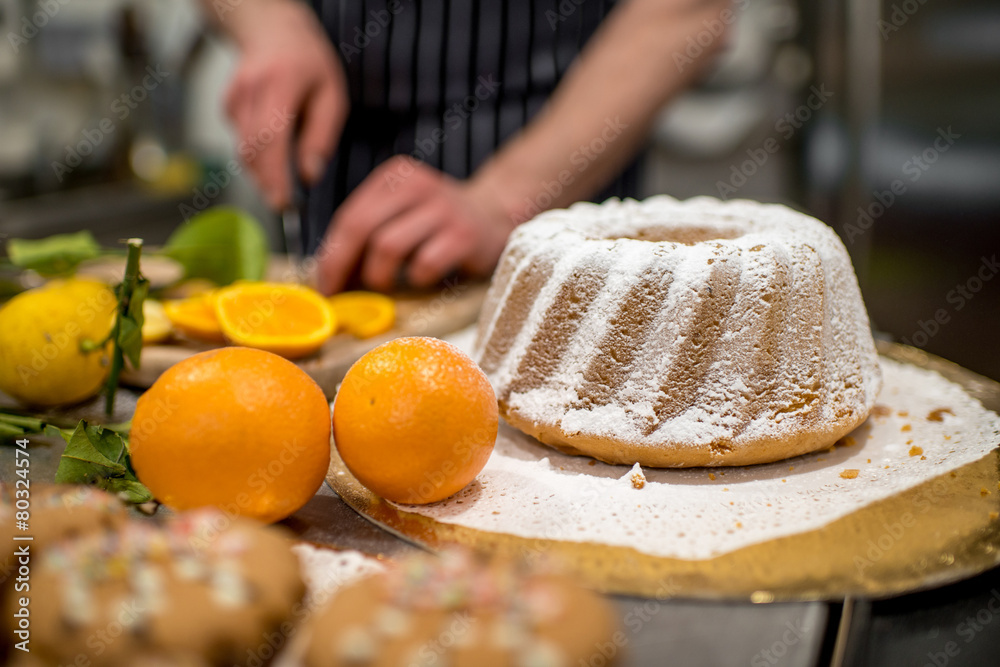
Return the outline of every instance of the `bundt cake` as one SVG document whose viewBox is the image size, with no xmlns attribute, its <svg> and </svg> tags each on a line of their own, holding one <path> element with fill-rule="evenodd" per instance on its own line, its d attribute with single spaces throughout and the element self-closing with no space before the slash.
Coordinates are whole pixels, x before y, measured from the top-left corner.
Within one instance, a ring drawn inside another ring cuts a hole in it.
<svg viewBox="0 0 1000 667">
<path fill-rule="evenodd" d="M 496 388 L 501 415 L 513 426 L 563 452 L 588 455 L 609 463 L 667 467 L 742 465 L 775 461 L 827 447 L 865 421 L 881 386 L 881 374 L 867 316 L 849 256 L 833 230 L 817 220 L 779 205 L 697 198 L 682 202 L 660 195 L 641 202 L 612 199 L 600 205 L 584 203 L 544 213 L 514 231 L 498 264 L 478 326 L 473 354 Z"/>
</svg>

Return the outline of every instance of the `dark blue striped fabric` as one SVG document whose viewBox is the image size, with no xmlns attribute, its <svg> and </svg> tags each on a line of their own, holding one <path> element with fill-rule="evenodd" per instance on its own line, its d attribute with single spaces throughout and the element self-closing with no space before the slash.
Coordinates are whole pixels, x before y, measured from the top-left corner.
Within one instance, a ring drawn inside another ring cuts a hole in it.
<svg viewBox="0 0 1000 667">
<path fill-rule="evenodd" d="M 411 154 L 455 177 L 464 179 L 538 112 L 571 63 L 614 4 L 610 0 L 334 0 L 311 1 L 343 63 L 348 78 L 352 109 L 335 155 L 321 181 L 305 195 L 305 242 L 309 253 L 316 249 L 336 207 L 376 166 L 395 154 Z M 636 165 L 631 166 L 596 201 L 611 196 L 635 196 L 639 181 Z"/>
</svg>

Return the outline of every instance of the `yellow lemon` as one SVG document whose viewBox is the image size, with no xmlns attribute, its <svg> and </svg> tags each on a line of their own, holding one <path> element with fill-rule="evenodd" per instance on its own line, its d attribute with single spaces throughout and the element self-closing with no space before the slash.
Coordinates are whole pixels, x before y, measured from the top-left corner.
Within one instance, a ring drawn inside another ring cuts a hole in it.
<svg viewBox="0 0 1000 667">
<path fill-rule="evenodd" d="M 144 320 L 142 328 L 142 336 L 143 344 L 154 344 L 166 340 L 172 332 L 172 324 L 161 302 L 153 299 L 146 299 L 143 303 L 143 314 Z"/>
<path fill-rule="evenodd" d="M 109 372 L 111 345 L 86 352 L 84 344 L 104 342 L 111 330 L 116 301 L 113 291 L 104 283 L 88 279 L 55 280 L 16 296 L 0 309 L 0 389 L 27 405 L 44 407 L 70 404 L 82 401 L 98 393 Z"/>
</svg>

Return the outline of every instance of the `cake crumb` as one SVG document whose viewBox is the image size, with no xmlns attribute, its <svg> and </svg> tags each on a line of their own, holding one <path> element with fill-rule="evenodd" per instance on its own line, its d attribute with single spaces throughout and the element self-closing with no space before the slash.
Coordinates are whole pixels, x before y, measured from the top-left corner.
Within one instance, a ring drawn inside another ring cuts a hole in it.
<svg viewBox="0 0 1000 667">
<path fill-rule="evenodd" d="M 846 447 L 851 447 L 857 444 L 855 438 L 849 436 L 844 436 L 834 444 Z"/>
<path fill-rule="evenodd" d="M 917 456 L 923 454 L 923 449 L 920 447 L 915 445 L 910 448 L 909 452 L 909 456 L 914 457 L 912 456 Z"/>
<path fill-rule="evenodd" d="M 794 471 L 794 466 L 789 466 L 789 471 Z"/>
<path fill-rule="evenodd" d="M 735 527 L 739 529 L 741 529 L 743 526 L 744 525 L 740 522 L 736 522 Z"/>
<path fill-rule="evenodd" d="M 857 469 L 845 469 L 840 473 L 840 477 L 846 479 L 853 479 L 857 478 L 860 471 Z"/>
<path fill-rule="evenodd" d="M 995 511 L 989 513 L 989 518 L 992 520 L 996 520 L 1000 517 L 1000 513 L 999 513 Z"/>
<path fill-rule="evenodd" d="M 646 480 L 640 464 L 636 462 L 630 471 L 626 476 L 629 480 L 634 489 L 642 489 L 646 484 Z"/>
<path fill-rule="evenodd" d="M 868 464 L 872 463 L 872 462 L 871 458 L 868 458 L 867 461 Z"/>
<path fill-rule="evenodd" d="M 906 442 L 906 445 L 910 445 L 913 444 L 913 440 L 912 439 L 908 439 Z"/>
<path fill-rule="evenodd" d="M 715 474 L 710 472 L 708 475 L 710 480 L 712 480 L 712 481 L 716 480 L 716 476 Z"/>
<path fill-rule="evenodd" d="M 990 495 L 990 491 L 983 487 L 980 491 L 981 496 L 985 497 L 986 496 Z"/>
<path fill-rule="evenodd" d="M 909 412 L 907 411 L 899 411 L 898 410 L 897 415 L 901 417 L 905 417 L 909 415 Z"/>
<path fill-rule="evenodd" d="M 921 457 L 920 455 L 920 460 L 925 460 L 928 458 L 924 455 L 922 455 Z"/>
<path fill-rule="evenodd" d="M 904 424 L 901 428 L 902 433 L 903 432 L 908 432 L 912 430 L 912 428 L 910 424 Z"/>
<path fill-rule="evenodd" d="M 927 417 L 927 421 L 932 421 L 939 422 L 943 421 L 943 416 L 946 414 L 950 415 L 954 415 L 954 413 L 951 409 L 947 408 L 940 408 L 930 412 Z"/>
<path fill-rule="evenodd" d="M 596 461 L 592 459 L 592 460 L 589 461 L 588 465 L 590 466 L 594 466 L 596 465 Z"/>
<path fill-rule="evenodd" d="M 879 404 L 874 406 L 871 412 L 872 415 L 878 417 L 883 417 L 888 415 L 891 413 L 891 409 L 884 405 Z"/>
<path fill-rule="evenodd" d="M 782 481 L 781 479 L 782 483 L 787 483 L 787 479 L 782 479 Z"/>
<path fill-rule="evenodd" d="M 501 513 L 498 511 L 493 511 L 492 514 L 494 515 L 498 515 Z"/>
</svg>

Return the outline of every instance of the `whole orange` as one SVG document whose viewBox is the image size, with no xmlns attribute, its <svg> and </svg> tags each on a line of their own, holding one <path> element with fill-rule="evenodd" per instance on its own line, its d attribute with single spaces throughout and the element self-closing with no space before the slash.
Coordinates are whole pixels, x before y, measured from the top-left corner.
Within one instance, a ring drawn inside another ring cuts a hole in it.
<svg viewBox="0 0 1000 667">
<path fill-rule="evenodd" d="M 384 498 L 401 503 L 422 504 L 445 499 L 468 485 L 485 466 L 495 443 L 498 426 L 498 407 L 490 382 L 471 358 L 449 343 L 434 338 L 414 337 L 394 339 L 365 354 L 350 368 L 341 385 L 334 403 L 333 422 L 335 444 L 346 466 L 362 484 Z"/>
<path fill-rule="evenodd" d="M 329 465 L 331 424 L 329 405 L 320 387 L 297 365 L 273 353 L 249 348 L 229 347 L 199 353 L 169 368 L 138 400 L 130 435 L 131 458 L 137 476 L 162 503 L 179 510 L 213 505 L 229 513 L 270 522 L 284 518 L 303 506 L 322 484 Z"/>
</svg>

